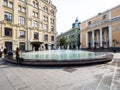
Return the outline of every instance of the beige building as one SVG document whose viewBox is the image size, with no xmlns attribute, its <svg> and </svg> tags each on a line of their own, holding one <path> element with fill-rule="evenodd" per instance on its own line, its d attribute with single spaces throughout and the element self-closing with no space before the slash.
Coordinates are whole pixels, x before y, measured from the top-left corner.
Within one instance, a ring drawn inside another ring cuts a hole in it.
<svg viewBox="0 0 120 90">
<path fill-rule="evenodd" d="M 15 50 L 17 48 L 15 47 L 20 47 L 20 49 L 25 50 L 40 50 L 44 49 L 48 50 L 49 49 L 53 49 L 56 43 L 55 44 L 56 38 L 56 12 L 57 12 L 56 8 L 51 2 L 51 0 L 0 0 L 0 38 L 0 47 L 6 47 L 11 50 Z"/>
<path fill-rule="evenodd" d="M 100 13 L 97 15 L 81 23 L 81 27 L 80 25 L 81 30 L 80 34 L 81 38 L 81 44 L 82 48 L 86 49 L 87 48 L 93 48 L 98 49 L 103 48 L 101 49 L 105 48 L 109 49 L 114 47 L 119 48 L 120 48 L 120 5 L 118 6 L 117 6 L 102 13 Z"/>
</svg>

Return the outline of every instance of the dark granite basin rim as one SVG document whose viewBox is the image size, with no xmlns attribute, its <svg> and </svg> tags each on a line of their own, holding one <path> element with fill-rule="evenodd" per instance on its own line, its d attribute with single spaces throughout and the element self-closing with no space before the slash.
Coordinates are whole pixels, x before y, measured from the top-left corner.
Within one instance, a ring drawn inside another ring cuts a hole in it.
<svg viewBox="0 0 120 90">
<path fill-rule="evenodd" d="M 78 59 L 69 60 L 71 61 L 66 60 L 66 59 L 61 61 L 53 60 L 52 61 L 48 60 L 38 60 L 24 59 L 25 60 L 21 62 L 21 64 L 26 65 L 76 65 L 83 64 L 81 65 L 86 64 L 98 63 L 111 61 L 113 59 L 113 55 L 111 54 L 105 54 L 104 56 L 93 58 Z M 17 64 L 15 63 L 17 63 L 15 59 L 14 58 L 10 56 L 7 56 L 3 59 L 9 62 Z"/>
</svg>

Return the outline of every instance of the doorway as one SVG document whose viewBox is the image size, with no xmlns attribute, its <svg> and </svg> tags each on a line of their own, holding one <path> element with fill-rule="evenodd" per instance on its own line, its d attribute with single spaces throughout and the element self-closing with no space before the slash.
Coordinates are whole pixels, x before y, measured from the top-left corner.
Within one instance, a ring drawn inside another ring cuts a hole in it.
<svg viewBox="0 0 120 90">
<path fill-rule="evenodd" d="M 5 46 L 7 49 L 12 51 L 12 42 L 5 42 Z"/>
<path fill-rule="evenodd" d="M 40 44 L 34 44 L 33 43 L 32 48 L 34 48 L 35 51 L 39 51 Z"/>
</svg>

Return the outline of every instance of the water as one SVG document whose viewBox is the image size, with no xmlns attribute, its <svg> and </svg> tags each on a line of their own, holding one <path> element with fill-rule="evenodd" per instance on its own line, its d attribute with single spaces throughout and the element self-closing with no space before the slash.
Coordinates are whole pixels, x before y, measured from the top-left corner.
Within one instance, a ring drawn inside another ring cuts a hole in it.
<svg viewBox="0 0 120 90">
<path fill-rule="evenodd" d="M 22 53 L 22 57 L 25 59 L 40 60 L 51 60 L 49 61 L 55 60 L 59 61 L 64 60 L 68 61 L 73 60 L 79 60 L 77 59 L 81 60 L 79 59 L 95 58 L 100 57 L 106 55 L 102 52 L 103 53 L 99 52 L 94 52 L 96 53 L 92 52 L 85 51 L 71 50 L 52 50 L 50 51 L 40 51 L 32 52 Z"/>
</svg>

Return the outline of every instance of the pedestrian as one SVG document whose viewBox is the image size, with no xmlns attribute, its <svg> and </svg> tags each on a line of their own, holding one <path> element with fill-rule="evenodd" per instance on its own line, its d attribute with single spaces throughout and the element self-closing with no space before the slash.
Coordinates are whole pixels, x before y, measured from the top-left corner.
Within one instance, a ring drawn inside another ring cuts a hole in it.
<svg viewBox="0 0 120 90">
<path fill-rule="evenodd" d="M 2 58 L 2 52 L 0 50 L 0 58 Z"/>
<path fill-rule="evenodd" d="M 1 50 L 2 53 L 3 51 L 3 47 L 2 46 L 0 50 Z"/>
<path fill-rule="evenodd" d="M 1 47 L 0 50 L 0 59 L 2 57 L 3 51 L 3 47 Z"/>
<path fill-rule="evenodd" d="M 16 56 L 17 64 L 21 64 L 20 59 L 20 50 L 17 46 L 16 51 Z"/>
<path fill-rule="evenodd" d="M 3 51 L 4 55 L 5 57 L 8 51 L 6 47 L 5 47 Z"/>
</svg>

